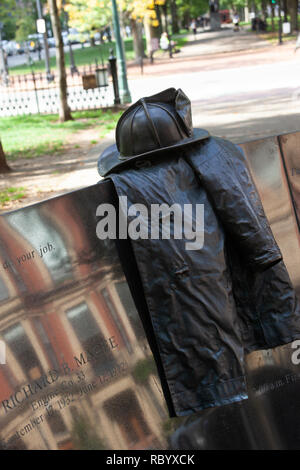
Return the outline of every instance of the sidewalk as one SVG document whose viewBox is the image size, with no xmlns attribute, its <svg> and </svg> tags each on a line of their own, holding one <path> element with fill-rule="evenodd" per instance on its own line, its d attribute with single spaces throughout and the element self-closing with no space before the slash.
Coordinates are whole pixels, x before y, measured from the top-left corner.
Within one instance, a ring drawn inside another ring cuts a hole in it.
<svg viewBox="0 0 300 470">
<path fill-rule="evenodd" d="M 210 62 L 214 55 L 216 59 L 223 58 L 223 63 L 231 56 L 243 55 L 246 53 L 269 52 L 275 47 L 270 43 L 262 39 L 254 33 L 242 29 L 238 32 L 234 32 L 231 27 L 225 27 L 218 31 L 202 31 L 197 34 L 196 39 L 191 34 L 187 36 L 187 42 L 178 54 L 173 54 L 172 59 L 166 54 L 158 56 L 154 56 L 154 62 L 152 65 L 148 59 L 144 59 L 144 64 L 143 75 L 163 75 L 173 73 L 178 73 L 184 69 L 195 70 L 200 62 Z M 134 62 L 127 63 L 128 79 L 142 77 L 141 71 L 141 67 Z"/>
<path fill-rule="evenodd" d="M 201 31 L 197 33 L 196 38 L 192 35 L 188 35 L 188 44 L 184 47 L 180 53 L 181 57 L 188 57 L 225 53 L 232 52 L 256 50 L 259 48 L 265 48 L 269 46 L 268 42 L 262 39 L 254 33 L 250 32 L 245 29 L 240 29 L 239 33 L 233 31 L 232 27 L 225 27 L 218 31 Z"/>
<path fill-rule="evenodd" d="M 7 202 L 2 208 L 0 205 L 0 213 L 17 209 L 56 196 L 95 184 L 101 179 L 97 170 L 97 161 L 100 154 L 105 148 L 114 142 L 114 131 L 112 131 L 103 138 L 99 144 L 93 145 L 89 142 L 96 137 L 90 129 L 84 131 L 80 131 L 82 139 L 80 148 L 74 148 L 75 143 L 70 144 L 63 155 L 39 157 L 31 160 L 26 159 L 13 162 L 9 162 L 14 171 L 9 174 L 0 175 L 0 191 L 7 187 L 22 187 L 26 188 L 25 197 L 16 201 Z M 48 163 L 47 167 L 44 163 Z"/>
</svg>

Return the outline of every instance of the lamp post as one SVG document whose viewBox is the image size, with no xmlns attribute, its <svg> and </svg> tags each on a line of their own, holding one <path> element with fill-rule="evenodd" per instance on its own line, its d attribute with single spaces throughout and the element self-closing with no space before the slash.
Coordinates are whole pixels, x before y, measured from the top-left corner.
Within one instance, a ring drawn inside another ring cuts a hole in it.
<svg viewBox="0 0 300 470">
<path fill-rule="evenodd" d="M 282 24 L 281 7 L 282 7 L 281 0 L 278 0 L 279 17 L 278 34 L 278 44 L 281 45 L 283 43 L 282 38 Z"/>
<path fill-rule="evenodd" d="M 0 73 L 2 77 L 3 83 L 7 85 L 8 83 L 8 73 L 7 62 L 4 49 L 3 48 L 2 36 L 3 26 L 4 26 L 2 22 L 0 22 Z"/>
<path fill-rule="evenodd" d="M 131 97 L 130 92 L 128 87 L 126 65 L 125 56 L 123 42 L 121 36 L 119 19 L 116 0 L 112 0 L 112 6 L 113 24 L 116 43 L 116 52 L 118 68 L 118 73 L 119 93 L 122 104 L 129 103 L 131 102 Z"/>
<path fill-rule="evenodd" d="M 70 66 L 71 74 L 78 74 L 79 72 L 76 66 L 71 42 L 69 38 L 69 16 L 68 12 L 64 10 L 65 20 L 66 25 L 66 29 L 68 33 L 68 43 L 70 62 Z M 63 6 L 65 6 L 65 0 L 63 2 Z"/>
<path fill-rule="evenodd" d="M 40 0 L 36 0 L 36 4 L 38 16 L 38 20 L 37 25 L 39 25 L 38 28 L 38 32 L 42 34 L 43 36 L 44 47 L 45 59 L 45 63 L 47 78 L 48 81 L 53 81 L 54 77 L 51 73 L 50 67 L 50 63 L 49 52 L 47 35 L 45 23 L 45 21 L 43 18 L 42 12 L 41 1 Z"/>
</svg>

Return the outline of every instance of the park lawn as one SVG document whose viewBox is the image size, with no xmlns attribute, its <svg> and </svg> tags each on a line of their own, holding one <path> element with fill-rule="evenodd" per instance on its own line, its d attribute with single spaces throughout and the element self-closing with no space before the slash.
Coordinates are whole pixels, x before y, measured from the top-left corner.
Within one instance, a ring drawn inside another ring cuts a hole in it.
<svg viewBox="0 0 300 470">
<path fill-rule="evenodd" d="M 272 31 L 272 23 L 271 18 L 267 18 L 267 31 L 265 32 L 259 32 L 259 37 L 270 42 L 274 44 L 278 43 L 279 22 L 279 18 L 278 17 L 274 17 L 274 31 Z M 290 34 L 282 34 L 282 40 L 283 42 L 294 41 L 297 39 L 298 34 L 294 32 Z M 241 22 L 241 26 L 242 25 L 248 26 L 251 31 L 251 23 L 246 23 Z M 298 15 L 298 23 L 300 19 L 300 15 Z M 290 21 L 290 17 L 288 15 L 288 21 Z M 282 18 L 282 24 L 283 22 L 283 16 Z"/>
<path fill-rule="evenodd" d="M 279 32 L 271 32 L 264 34 L 265 33 L 260 33 L 260 37 L 263 39 L 264 39 L 273 44 L 277 44 L 279 40 L 278 33 Z M 292 34 L 286 35 L 282 35 L 282 42 L 294 41 L 297 39 L 297 35 L 294 33 Z"/>
<path fill-rule="evenodd" d="M 8 160 L 14 160 L 18 158 L 31 158 L 56 154 L 63 151 L 64 147 L 72 141 L 72 136 L 78 131 L 90 128 L 99 131 L 99 140 L 107 134 L 111 129 L 115 128 L 117 122 L 122 112 L 114 110 L 100 110 L 72 112 L 74 120 L 63 123 L 58 121 L 58 115 L 37 115 L 6 117 L 0 118 L 0 134 L 2 143 Z"/>
<path fill-rule="evenodd" d="M 111 43 L 106 43 L 92 47 L 86 47 L 77 49 L 73 49 L 74 61 L 77 66 L 88 66 L 97 63 L 106 65 L 112 49 L 114 56 L 115 54 L 115 42 L 109 42 Z M 127 61 L 134 60 L 135 56 L 133 46 L 133 41 L 131 37 L 124 40 L 125 57 Z M 10 68 L 10 74 L 14 75 L 19 74 L 25 74 L 31 72 L 31 67 L 26 64 Z M 187 40 L 184 34 L 179 34 L 172 37 L 177 43 L 179 47 L 183 47 Z M 43 72 L 45 69 L 45 61 L 38 61 L 33 63 L 33 70 L 36 72 Z M 55 57 L 50 57 L 50 65 L 51 69 L 56 69 L 56 61 Z M 65 52 L 65 58 L 66 66 L 70 67 L 70 61 L 69 52 Z M 144 37 L 144 45 L 146 49 L 146 41 Z"/>
<path fill-rule="evenodd" d="M 0 206 L 4 206 L 7 202 L 14 201 L 24 198 L 26 194 L 26 188 L 22 187 L 8 187 L 0 190 Z"/>
</svg>

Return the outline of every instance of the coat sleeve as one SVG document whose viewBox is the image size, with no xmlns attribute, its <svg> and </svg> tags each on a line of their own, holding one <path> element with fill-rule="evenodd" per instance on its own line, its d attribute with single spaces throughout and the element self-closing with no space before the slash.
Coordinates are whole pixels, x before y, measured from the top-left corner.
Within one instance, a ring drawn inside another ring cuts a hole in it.
<svg viewBox="0 0 300 470">
<path fill-rule="evenodd" d="M 282 260 L 282 255 L 273 235 L 256 188 L 247 165 L 246 159 L 241 149 L 229 141 L 217 138 L 209 138 L 201 145 L 186 151 L 185 156 L 196 172 L 206 190 L 214 208 L 225 229 L 235 240 L 248 264 L 259 270 L 264 270 Z"/>
</svg>

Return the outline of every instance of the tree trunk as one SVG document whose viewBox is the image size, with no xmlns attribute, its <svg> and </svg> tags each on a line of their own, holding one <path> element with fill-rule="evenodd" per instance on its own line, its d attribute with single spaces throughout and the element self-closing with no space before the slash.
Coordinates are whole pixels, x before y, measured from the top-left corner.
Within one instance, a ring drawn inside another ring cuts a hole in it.
<svg viewBox="0 0 300 470">
<path fill-rule="evenodd" d="M 0 173 L 7 173 L 11 171 L 11 169 L 8 165 L 6 161 L 6 157 L 3 149 L 1 141 L 0 142 Z"/>
<path fill-rule="evenodd" d="M 299 4 L 299 0 L 295 0 L 295 31 L 298 32 L 299 32 L 299 28 L 298 15 Z"/>
<path fill-rule="evenodd" d="M 131 28 L 133 39 L 133 43 L 135 55 L 135 58 L 138 59 L 142 57 L 145 57 L 144 48 L 143 38 L 142 33 L 142 23 L 133 19 L 131 19 Z"/>
<path fill-rule="evenodd" d="M 57 6 L 57 0 L 48 0 L 51 20 L 52 28 L 55 39 L 56 45 L 56 62 L 58 71 L 59 91 L 60 104 L 59 107 L 59 117 L 61 122 L 67 121 L 72 119 L 71 112 L 67 102 L 67 85 L 65 64 L 64 49 L 62 37 L 61 32 L 61 28 L 58 9 Z"/>
<path fill-rule="evenodd" d="M 266 20 L 267 16 L 268 18 L 267 9 L 267 0 L 262 0 L 261 4 L 263 15 L 263 19 Z"/>
<path fill-rule="evenodd" d="M 149 56 L 150 57 L 151 57 L 152 49 L 152 39 L 157 38 L 158 42 L 159 40 L 159 28 L 157 27 L 153 27 L 149 22 L 147 19 L 145 19 L 144 24 L 145 32 L 147 47 L 147 52 Z"/>
<path fill-rule="evenodd" d="M 288 15 L 287 0 L 283 0 L 283 4 L 284 18 L 284 22 L 288 22 Z"/>
<path fill-rule="evenodd" d="M 290 16 L 291 27 L 291 31 L 298 31 L 298 0 L 287 0 L 287 5 L 289 10 Z"/>
<path fill-rule="evenodd" d="M 255 13 L 256 17 L 257 15 L 257 6 L 255 1 L 256 0 L 252 1 L 251 11 Z"/>
<path fill-rule="evenodd" d="M 163 28 L 164 32 L 165 32 L 169 35 L 168 15 L 168 10 L 167 12 L 168 7 L 167 0 L 162 6 L 163 13 L 164 19 L 164 24 Z"/>
<path fill-rule="evenodd" d="M 162 25 L 161 10 L 161 6 L 156 4 L 155 5 L 155 10 L 158 22 L 159 22 L 159 24 L 157 28 L 158 30 L 158 37 L 161 37 L 162 31 L 163 33 Z"/>
<path fill-rule="evenodd" d="M 179 25 L 178 20 L 177 7 L 176 0 L 170 0 L 170 6 L 172 21 L 172 34 L 178 34 L 179 32 Z"/>
<path fill-rule="evenodd" d="M 191 22 L 191 18 L 190 11 L 188 10 L 186 10 L 183 15 L 183 24 L 185 29 L 189 31 L 189 26 Z"/>
</svg>

